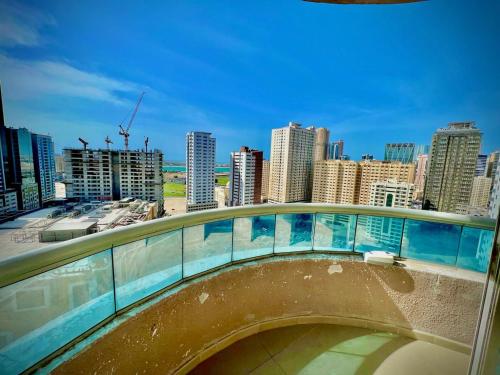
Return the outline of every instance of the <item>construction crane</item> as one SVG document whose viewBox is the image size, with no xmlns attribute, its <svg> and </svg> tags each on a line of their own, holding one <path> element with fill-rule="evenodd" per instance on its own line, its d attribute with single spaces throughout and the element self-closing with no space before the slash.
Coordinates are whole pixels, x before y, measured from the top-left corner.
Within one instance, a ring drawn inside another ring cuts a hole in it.
<svg viewBox="0 0 500 375">
<path fill-rule="evenodd" d="M 129 131 L 137 113 L 139 106 L 142 101 L 145 92 L 142 92 L 137 101 L 135 108 L 132 113 L 130 119 L 126 128 L 123 127 L 123 120 L 119 127 L 120 128 L 119 135 L 120 135 L 124 137 L 125 150 L 128 150 L 128 139 L 130 134 Z"/>
<path fill-rule="evenodd" d="M 105 141 L 107 150 L 111 149 L 110 148 L 109 144 L 112 144 L 113 143 L 109 137 L 110 136 L 106 136 L 105 140 L 103 141 Z"/>
<path fill-rule="evenodd" d="M 84 150 L 87 150 L 87 146 L 89 143 L 83 139 L 82 138 L 78 138 L 78 139 L 83 145 Z"/>
<path fill-rule="evenodd" d="M 146 137 L 144 143 L 145 141 L 145 151 L 147 154 L 148 150 L 149 137 Z"/>
</svg>

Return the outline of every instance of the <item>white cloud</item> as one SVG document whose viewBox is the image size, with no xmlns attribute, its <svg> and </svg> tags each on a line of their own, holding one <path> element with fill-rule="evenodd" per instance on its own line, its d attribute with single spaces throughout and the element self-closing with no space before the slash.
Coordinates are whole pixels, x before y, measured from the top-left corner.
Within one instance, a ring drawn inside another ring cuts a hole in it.
<svg viewBox="0 0 500 375">
<path fill-rule="evenodd" d="M 121 94 L 139 93 L 142 89 L 137 85 L 130 82 L 110 78 L 103 75 L 84 71 L 64 62 L 41 60 L 30 61 L 17 59 L 0 54 L 0 78 L 5 91 L 13 99 L 28 99 L 43 95 L 54 95 L 66 97 L 83 98 L 92 100 L 109 102 L 117 105 L 130 104 L 128 100 L 122 99 Z"/>
<path fill-rule="evenodd" d="M 45 41 L 40 32 L 43 28 L 53 26 L 56 24 L 55 20 L 51 15 L 15 2 L 4 1 L 0 3 L 0 45 L 10 47 L 19 45 L 24 46 L 36 46 L 41 44 Z"/>
</svg>

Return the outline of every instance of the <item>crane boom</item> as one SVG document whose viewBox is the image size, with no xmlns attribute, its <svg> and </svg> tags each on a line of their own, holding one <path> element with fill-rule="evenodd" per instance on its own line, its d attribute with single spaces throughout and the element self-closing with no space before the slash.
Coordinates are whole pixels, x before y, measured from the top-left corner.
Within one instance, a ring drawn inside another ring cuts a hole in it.
<svg viewBox="0 0 500 375">
<path fill-rule="evenodd" d="M 146 92 L 142 92 L 138 99 L 137 103 L 133 112 L 130 119 L 126 129 L 127 133 L 128 132 L 134 120 L 145 93 Z"/>
</svg>

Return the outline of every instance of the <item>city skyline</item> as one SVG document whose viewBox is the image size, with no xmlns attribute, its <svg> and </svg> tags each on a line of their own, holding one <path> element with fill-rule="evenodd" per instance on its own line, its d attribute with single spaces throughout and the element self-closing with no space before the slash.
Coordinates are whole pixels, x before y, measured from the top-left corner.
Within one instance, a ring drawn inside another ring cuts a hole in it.
<svg viewBox="0 0 500 375">
<path fill-rule="evenodd" d="M 150 136 L 151 146 L 164 150 L 166 160 L 184 160 L 184 135 L 191 130 L 212 132 L 219 142 L 216 158 L 217 162 L 228 162 L 230 153 L 245 144 L 260 150 L 269 158 L 271 129 L 295 121 L 306 126 L 327 127 L 330 131 L 330 139 L 345 139 L 345 153 L 356 159 L 367 152 L 382 160 L 385 143 L 398 142 L 429 144 L 434 130 L 454 121 L 475 121 L 485 134 L 482 153 L 488 154 L 498 148 L 500 112 L 496 105 L 500 96 L 495 84 L 498 73 L 494 65 L 500 51 L 492 38 L 500 32 L 494 16 L 500 13 L 500 5 L 481 3 L 469 8 L 466 2 L 457 2 L 451 9 L 436 1 L 386 7 L 382 13 L 375 7 L 324 7 L 300 1 L 293 1 L 271 7 L 260 4 L 241 4 L 228 7 L 223 4 L 167 4 L 155 14 L 138 4 L 125 4 L 118 10 L 127 26 L 117 34 L 102 25 L 115 25 L 107 15 L 118 11 L 113 7 L 96 18 L 91 6 L 46 4 L 42 7 L 30 3 L 16 2 L 0 5 L 0 21 L 11 27 L 0 37 L 0 80 L 3 85 L 7 126 L 26 127 L 34 132 L 53 136 L 58 154 L 65 147 L 78 147 L 78 136 L 87 136 L 92 147 L 105 147 L 104 138 L 109 135 L 117 149 L 124 143 L 118 133 L 118 125 L 132 110 L 137 97 L 143 89 L 146 93 L 131 132 L 131 148 L 141 148 L 145 136 Z M 167 13 L 172 21 L 167 23 L 159 19 Z M 138 15 L 149 14 L 147 25 Z M 377 50 L 378 60 L 369 58 Z M 9 33 L 20 28 L 24 33 Z M 463 30 L 462 24 L 469 25 L 468 31 Z M 343 40 L 344 33 L 353 37 Z"/>
</svg>

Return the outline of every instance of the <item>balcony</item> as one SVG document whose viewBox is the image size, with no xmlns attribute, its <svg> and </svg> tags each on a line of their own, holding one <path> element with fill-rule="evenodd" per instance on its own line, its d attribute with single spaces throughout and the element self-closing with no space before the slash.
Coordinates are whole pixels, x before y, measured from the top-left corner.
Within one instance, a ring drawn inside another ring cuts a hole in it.
<svg viewBox="0 0 500 375">
<path fill-rule="evenodd" d="M 216 363 L 240 363 L 247 373 L 261 366 L 283 366 L 291 360 L 288 374 L 322 365 L 352 369 L 342 373 L 384 372 L 387 368 L 415 370 L 423 361 L 407 361 L 409 352 L 446 373 L 466 373 L 479 313 L 486 272 L 491 251 L 495 224 L 492 220 L 432 212 L 371 207 L 310 204 L 283 204 L 254 206 L 204 211 L 143 223 L 67 241 L 0 263 L 0 374 L 39 370 L 57 373 L 187 373 L 222 373 Z M 368 264 L 363 261 L 363 252 L 382 249 L 395 254 L 397 262 L 390 266 Z M 259 361 L 252 362 L 259 353 L 264 355 Z"/>
</svg>

